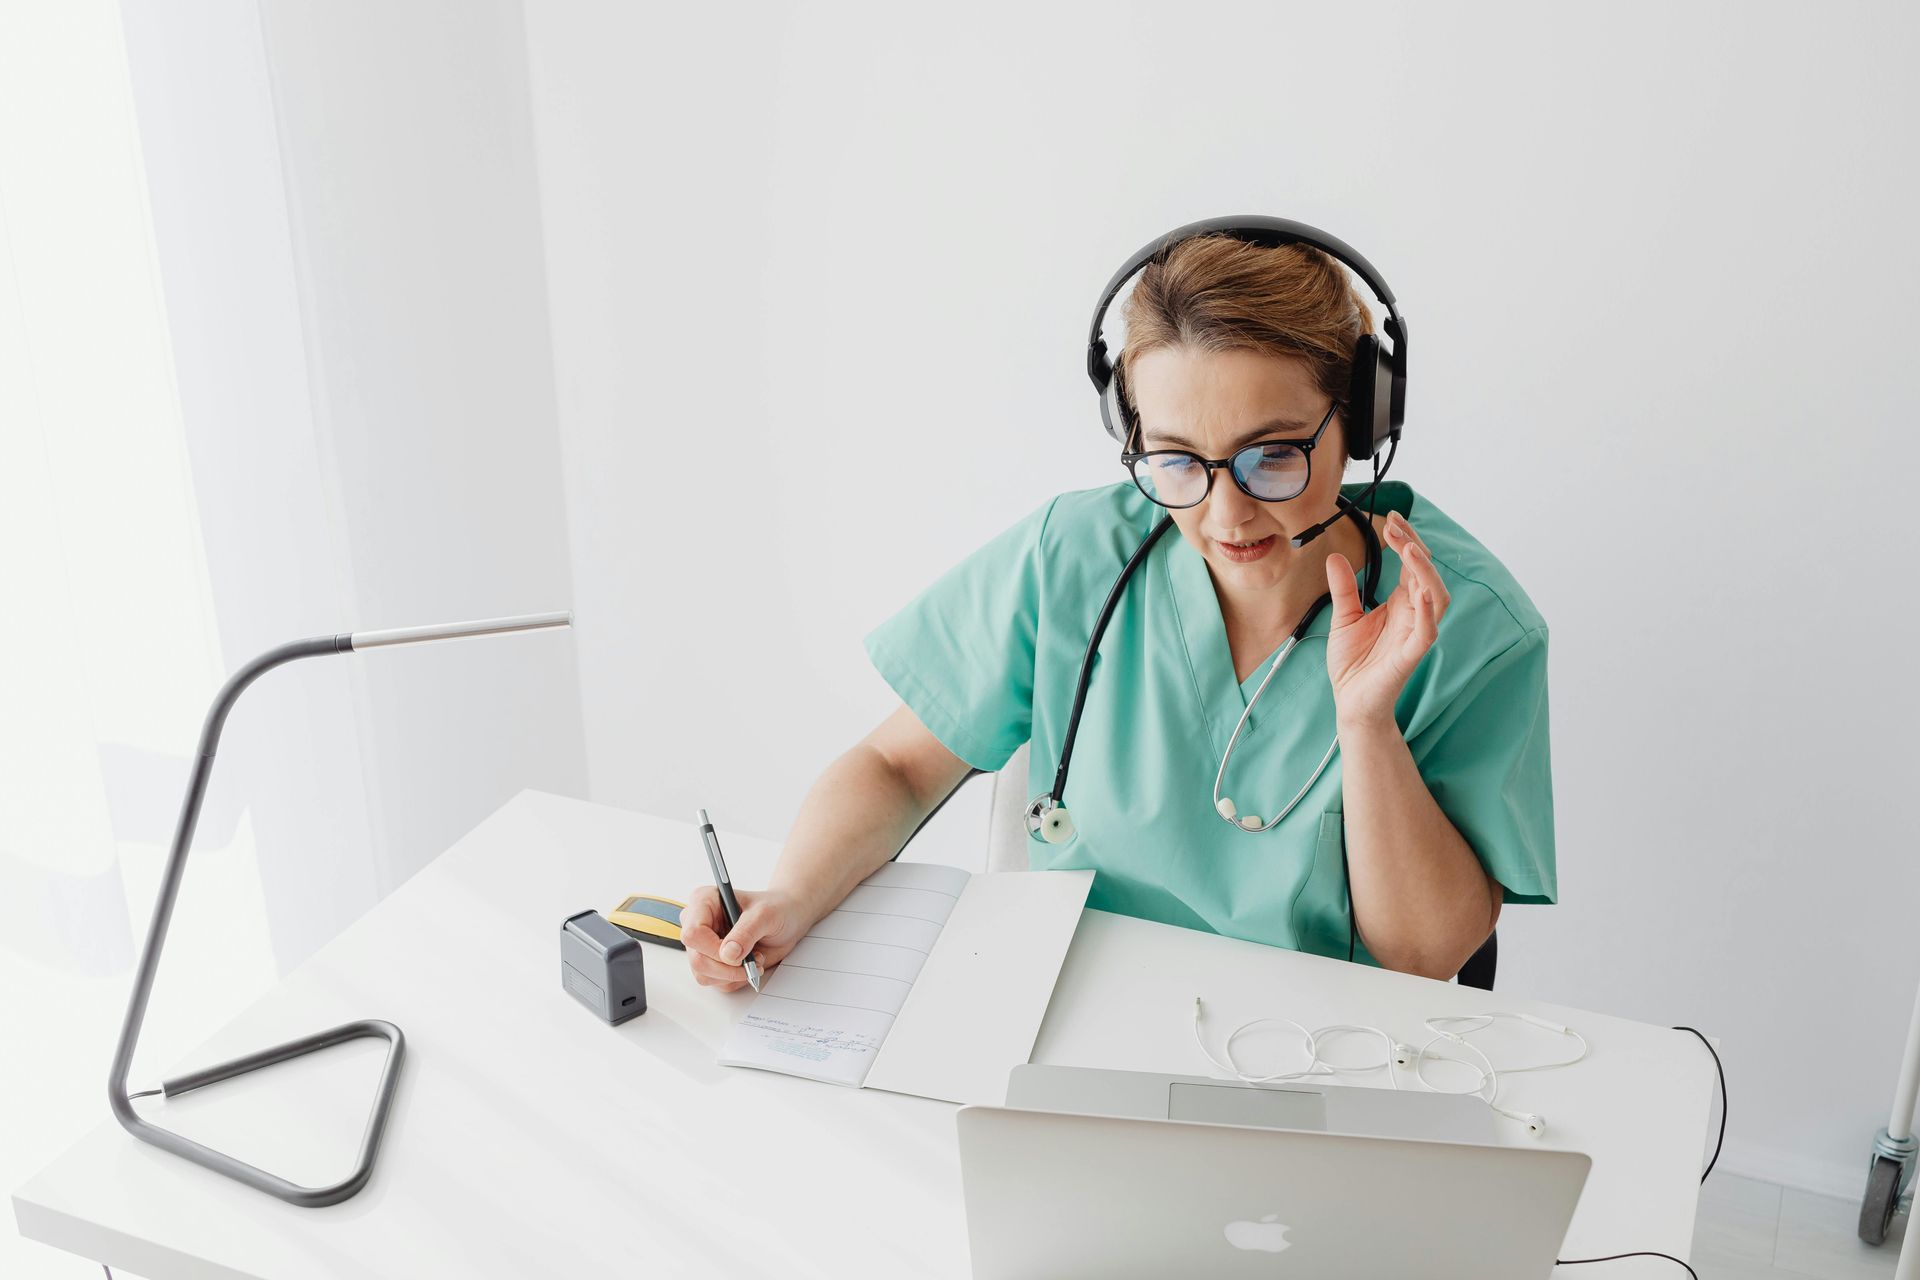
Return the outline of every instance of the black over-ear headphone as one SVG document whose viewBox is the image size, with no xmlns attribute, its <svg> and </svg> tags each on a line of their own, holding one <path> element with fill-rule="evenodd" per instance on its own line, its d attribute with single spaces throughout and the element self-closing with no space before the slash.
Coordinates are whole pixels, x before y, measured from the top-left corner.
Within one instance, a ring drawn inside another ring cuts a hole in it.
<svg viewBox="0 0 1920 1280">
<path fill-rule="evenodd" d="M 1124 447 L 1132 434 L 1134 415 L 1114 362 L 1109 358 L 1102 330 L 1103 319 L 1119 289 L 1150 261 L 1162 261 L 1180 241 L 1218 234 L 1267 248 L 1300 242 L 1318 248 L 1358 273 L 1389 313 L 1382 326 L 1393 343 L 1389 352 L 1373 332 L 1360 335 L 1352 356 L 1352 379 L 1345 404 L 1346 441 L 1350 458 L 1363 461 L 1399 440 L 1404 419 L 1407 360 L 1406 324 L 1388 284 L 1363 256 L 1339 239 L 1296 220 L 1245 214 L 1202 220 L 1183 225 L 1137 250 L 1107 283 L 1091 321 L 1087 351 L 1087 370 L 1100 396 L 1102 420 L 1108 434 Z"/>
</svg>

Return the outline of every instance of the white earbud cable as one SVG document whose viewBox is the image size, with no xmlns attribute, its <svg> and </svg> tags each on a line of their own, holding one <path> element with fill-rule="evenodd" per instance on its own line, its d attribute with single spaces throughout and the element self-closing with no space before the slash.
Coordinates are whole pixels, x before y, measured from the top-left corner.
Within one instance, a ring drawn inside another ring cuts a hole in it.
<svg viewBox="0 0 1920 1280">
<path fill-rule="evenodd" d="M 1492 1111 L 1524 1125 L 1537 1134 L 1545 1128 L 1542 1116 L 1511 1110 L 1498 1104 L 1500 1071 L 1510 1074 L 1557 1069 L 1574 1065 L 1588 1056 L 1589 1044 L 1577 1030 L 1528 1014 L 1504 1012 L 1429 1017 L 1423 1021 L 1432 1035 L 1419 1049 L 1395 1041 L 1382 1027 L 1338 1023 L 1312 1030 L 1287 1017 L 1267 1016 L 1244 1021 L 1229 1032 L 1222 1047 L 1224 1061 L 1208 1048 L 1201 1030 L 1203 999 L 1195 996 L 1193 1029 L 1196 1042 L 1211 1065 L 1249 1085 L 1302 1079 L 1307 1077 L 1386 1071 L 1391 1087 L 1400 1088 L 1394 1066 L 1410 1066 L 1417 1081 L 1430 1092 L 1479 1097 Z M 1579 1051 L 1567 1059 L 1497 1069 L 1487 1054 L 1466 1037 L 1484 1030 L 1504 1016 L 1577 1041 Z M 1233 1042 L 1246 1031 L 1267 1024 L 1282 1024 L 1299 1032 L 1307 1051 L 1307 1064 L 1300 1069 L 1264 1075 L 1251 1075 L 1234 1062 Z M 1321 1041 L 1346 1035 L 1377 1035 L 1388 1051 L 1382 1062 L 1341 1066 L 1325 1060 Z M 1425 1075 L 1429 1058 L 1460 1065 L 1475 1073 L 1475 1084 L 1465 1090 L 1436 1087 Z M 1479 1058 L 1479 1065 L 1458 1056 L 1432 1052 L 1442 1040 L 1457 1045 Z"/>
</svg>

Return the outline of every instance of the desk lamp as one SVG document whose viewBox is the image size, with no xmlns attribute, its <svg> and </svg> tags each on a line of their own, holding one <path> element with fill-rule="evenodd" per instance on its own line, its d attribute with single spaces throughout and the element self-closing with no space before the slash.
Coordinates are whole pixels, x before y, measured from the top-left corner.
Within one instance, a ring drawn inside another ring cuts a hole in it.
<svg viewBox="0 0 1920 1280">
<path fill-rule="evenodd" d="M 369 1178 L 389 1112 L 404 1050 L 403 1032 L 392 1023 L 375 1019 L 351 1022 L 163 1081 L 158 1089 L 130 1095 L 126 1089 L 127 1078 L 223 724 L 240 693 L 264 672 L 293 660 L 395 645 L 571 626 L 570 611 L 324 636 L 287 643 L 260 655 L 234 673 L 220 689 L 208 713 L 117 1046 L 109 1080 L 109 1103 L 119 1123 L 137 1138 L 296 1205 L 318 1207 L 338 1203 L 356 1194 Z M 385 1039 L 389 1046 L 354 1171 L 345 1179 L 329 1186 L 309 1187 L 296 1184 L 144 1120 L 131 1106 L 132 1098 L 157 1093 L 170 1097 L 363 1036 Z"/>
</svg>

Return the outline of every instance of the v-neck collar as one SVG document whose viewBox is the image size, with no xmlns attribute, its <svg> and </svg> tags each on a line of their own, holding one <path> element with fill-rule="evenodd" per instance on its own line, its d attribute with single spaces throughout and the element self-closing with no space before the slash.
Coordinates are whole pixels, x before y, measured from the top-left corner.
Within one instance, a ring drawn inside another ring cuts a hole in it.
<svg viewBox="0 0 1920 1280">
<path fill-rule="evenodd" d="M 1217 592 L 1205 560 L 1176 530 L 1160 560 L 1185 650 L 1184 655 L 1199 707 L 1216 751 L 1224 753 L 1229 736 L 1286 640 L 1258 663 L 1244 682 L 1236 678 Z M 1325 637 L 1331 632 L 1331 606 L 1322 609 L 1268 687 L 1256 715 L 1247 720 L 1250 728 L 1271 709 L 1286 706 L 1291 692 L 1309 677 L 1326 678 Z M 1381 483 L 1374 502 L 1375 514 L 1399 511 L 1411 521 L 1416 496 L 1408 485 L 1398 482 Z M 1377 597 L 1383 603 L 1400 580 L 1399 558 L 1383 546 Z M 1353 501 L 1365 492 L 1366 484 L 1342 485 L 1342 494 Z M 1356 566 L 1355 585 L 1364 588 L 1365 566 Z"/>
</svg>

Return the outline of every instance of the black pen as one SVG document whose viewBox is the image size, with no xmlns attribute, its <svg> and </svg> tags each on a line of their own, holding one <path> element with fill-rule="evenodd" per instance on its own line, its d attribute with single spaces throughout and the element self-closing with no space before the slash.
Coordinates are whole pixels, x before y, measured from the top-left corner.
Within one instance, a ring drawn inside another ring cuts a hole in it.
<svg viewBox="0 0 1920 1280">
<path fill-rule="evenodd" d="M 700 829 L 710 866 L 730 928 L 738 922 L 741 912 L 724 861 L 716 834 L 706 809 L 702 808 L 699 812 Z M 758 964 L 749 953 L 742 961 L 750 986 L 758 993 L 762 988 L 762 975 Z"/>
</svg>

